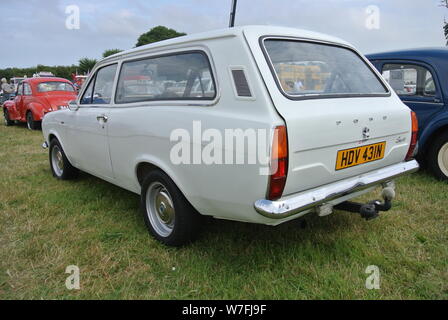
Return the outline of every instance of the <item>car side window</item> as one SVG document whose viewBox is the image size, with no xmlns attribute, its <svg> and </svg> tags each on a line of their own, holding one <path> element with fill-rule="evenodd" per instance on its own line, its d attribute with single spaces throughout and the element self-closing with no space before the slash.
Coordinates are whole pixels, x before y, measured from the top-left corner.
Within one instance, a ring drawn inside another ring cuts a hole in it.
<svg viewBox="0 0 448 320">
<path fill-rule="evenodd" d="M 155 57 L 151 57 L 135 61 L 124 62 L 121 69 L 117 88 L 116 99 L 116 104 L 146 101 L 163 100 L 213 100 L 216 95 L 215 83 L 208 58 L 205 53 L 198 51 L 191 51 Z"/>
<path fill-rule="evenodd" d="M 95 81 L 93 97 L 92 104 L 109 104 L 111 101 L 112 92 L 117 68 L 117 63 L 100 69 L 97 73 Z"/>
<path fill-rule="evenodd" d="M 424 95 L 429 96 L 434 96 L 436 95 L 436 91 L 435 82 L 433 78 L 431 73 L 428 71 L 426 74 L 424 88 Z"/>
<path fill-rule="evenodd" d="M 95 80 L 95 75 L 90 82 L 82 97 L 80 101 L 80 104 L 91 104 L 92 102 L 92 96 L 93 88 Z"/>
<path fill-rule="evenodd" d="M 433 97 L 437 95 L 435 83 L 432 73 L 426 68 L 422 66 L 409 64 L 385 64 L 382 71 L 382 75 L 398 95 L 405 96 L 420 96 Z"/>
<path fill-rule="evenodd" d="M 102 68 L 97 71 L 94 77 L 90 82 L 81 99 L 81 104 L 109 104 L 111 101 L 113 86 L 117 68 L 117 64 L 113 64 Z"/>
<path fill-rule="evenodd" d="M 18 96 L 23 95 L 23 84 L 19 84 L 18 86 L 17 93 Z"/>
<path fill-rule="evenodd" d="M 30 85 L 27 83 L 25 83 L 23 87 L 23 91 L 24 95 L 32 95 L 32 91 Z"/>
</svg>

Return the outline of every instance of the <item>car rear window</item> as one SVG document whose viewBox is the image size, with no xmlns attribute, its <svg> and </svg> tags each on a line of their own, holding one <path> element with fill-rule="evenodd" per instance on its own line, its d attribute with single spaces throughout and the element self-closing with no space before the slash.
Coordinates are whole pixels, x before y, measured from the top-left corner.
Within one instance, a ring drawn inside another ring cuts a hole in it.
<svg viewBox="0 0 448 320">
<path fill-rule="evenodd" d="M 52 82 L 43 82 L 38 84 L 37 88 L 38 92 L 46 92 L 59 91 L 74 92 L 75 90 L 73 86 L 71 84 L 64 82 L 50 81 Z"/>
<path fill-rule="evenodd" d="M 326 97 L 332 97 L 385 95 L 389 92 L 377 76 L 358 54 L 347 48 L 333 45 L 295 40 L 277 39 L 264 39 L 264 49 L 279 87 L 289 98 L 296 99 Z"/>
</svg>

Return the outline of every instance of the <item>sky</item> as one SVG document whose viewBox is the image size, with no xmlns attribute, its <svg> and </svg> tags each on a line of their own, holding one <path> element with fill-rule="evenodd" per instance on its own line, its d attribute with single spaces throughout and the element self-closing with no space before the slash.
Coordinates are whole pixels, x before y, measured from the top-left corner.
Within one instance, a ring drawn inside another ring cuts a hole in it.
<svg viewBox="0 0 448 320">
<path fill-rule="evenodd" d="M 85 57 L 99 59 L 107 48 L 129 49 L 135 46 L 139 35 L 158 25 L 163 25 L 188 34 L 228 27 L 231 0 L 24 0 L 20 1 L 8 0 L 0 0 L 0 68 L 11 67 L 31 67 L 38 64 L 49 65 L 68 65 L 77 64 L 79 59 Z M 439 6 L 440 0 L 239 0 L 235 25 L 275 25 L 301 28 L 333 35 L 348 41 L 364 53 L 371 53 L 397 49 L 446 45 L 442 28 L 445 17 L 448 17 L 448 9 Z M 73 11 L 66 13 L 66 7 L 76 5 L 79 9 L 79 29 L 67 29 L 66 22 L 74 22 L 70 15 Z"/>
</svg>

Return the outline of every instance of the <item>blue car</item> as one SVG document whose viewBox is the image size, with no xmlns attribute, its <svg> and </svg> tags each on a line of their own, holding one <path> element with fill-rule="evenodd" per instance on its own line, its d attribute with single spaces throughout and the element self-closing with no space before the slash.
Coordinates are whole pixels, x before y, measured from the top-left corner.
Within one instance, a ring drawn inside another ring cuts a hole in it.
<svg viewBox="0 0 448 320">
<path fill-rule="evenodd" d="M 367 55 L 367 57 L 375 66 L 399 96 L 403 102 L 417 114 L 419 125 L 418 153 L 417 157 L 437 178 L 447 181 L 448 177 L 448 48 L 424 48 L 390 52 Z"/>
</svg>

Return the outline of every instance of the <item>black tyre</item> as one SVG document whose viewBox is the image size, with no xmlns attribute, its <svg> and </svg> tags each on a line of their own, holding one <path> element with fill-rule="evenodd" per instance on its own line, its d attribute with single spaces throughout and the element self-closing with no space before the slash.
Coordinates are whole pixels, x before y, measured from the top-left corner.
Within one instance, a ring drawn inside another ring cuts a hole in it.
<svg viewBox="0 0 448 320">
<path fill-rule="evenodd" d="M 32 130 L 36 130 L 39 128 L 39 124 L 36 120 L 35 122 L 33 115 L 31 111 L 28 111 L 26 115 L 26 121 L 28 129 Z"/>
<path fill-rule="evenodd" d="M 444 132 L 435 139 L 433 143 L 428 150 L 428 167 L 431 172 L 439 179 L 444 181 L 448 181 L 448 132 Z"/>
<path fill-rule="evenodd" d="M 12 126 L 14 123 L 14 121 L 10 120 L 9 113 L 7 109 L 4 109 L 4 122 L 5 126 Z"/>
<path fill-rule="evenodd" d="M 201 215 L 194 209 L 174 183 L 165 173 L 159 170 L 154 170 L 147 175 L 143 181 L 141 193 L 141 209 L 148 229 L 152 236 L 164 244 L 170 246 L 182 246 L 192 241 L 198 233 L 201 225 Z"/>
<path fill-rule="evenodd" d="M 54 177 L 58 179 L 65 180 L 73 179 L 79 174 L 79 170 L 71 165 L 66 156 L 58 140 L 53 138 L 50 143 L 49 152 L 49 156 L 50 166 Z"/>
</svg>

